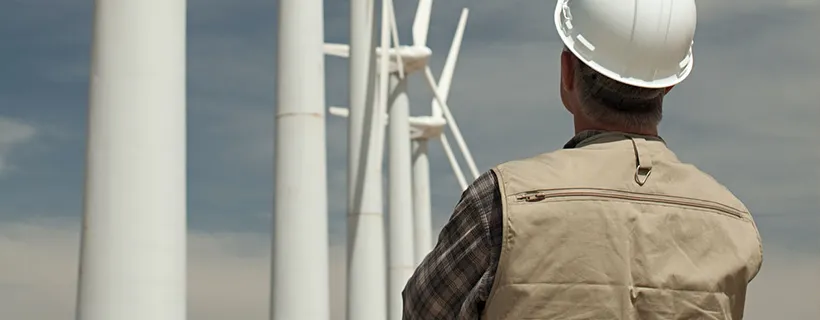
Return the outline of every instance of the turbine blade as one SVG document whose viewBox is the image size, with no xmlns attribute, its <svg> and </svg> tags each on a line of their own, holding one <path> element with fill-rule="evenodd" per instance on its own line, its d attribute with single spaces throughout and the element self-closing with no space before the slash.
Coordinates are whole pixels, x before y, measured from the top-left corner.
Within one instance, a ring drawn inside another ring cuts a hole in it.
<svg viewBox="0 0 820 320">
<path fill-rule="evenodd" d="M 350 49 L 349 45 L 345 44 L 325 43 L 323 47 L 324 53 L 327 55 L 335 56 L 345 58 L 349 58 L 350 53 Z"/>
<path fill-rule="evenodd" d="M 331 115 L 348 118 L 349 114 L 349 109 L 342 107 L 333 106 L 329 107 L 329 112 Z"/>
<path fill-rule="evenodd" d="M 429 28 L 433 0 L 419 0 L 419 2 L 412 30 L 413 40 L 413 44 L 417 46 L 426 46 Z"/>
<path fill-rule="evenodd" d="M 441 111 L 446 119 L 448 127 L 450 128 L 463 155 L 474 178 L 478 178 L 479 174 L 475 162 L 469 149 L 466 144 L 455 120 L 451 113 L 449 108 L 439 92 L 438 92 L 436 84 L 429 66 L 425 66 L 425 76 L 429 87 L 433 92 L 434 96 L 438 103 Z"/>
<path fill-rule="evenodd" d="M 389 78 L 390 46 L 390 33 L 389 0 L 382 0 L 381 38 L 381 47 L 380 45 L 381 54 L 379 58 L 379 70 L 378 77 L 379 81 L 378 94 L 378 106 L 374 111 L 376 115 L 380 115 L 383 113 L 387 112 L 387 108 L 389 95 Z M 382 117 L 377 117 L 380 122 Z M 379 128 L 379 126 L 375 126 L 374 127 Z"/>
<path fill-rule="evenodd" d="M 447 101 L 455 70 L 465 29 L 469 11 L 466 7 L 462 11 L 456 32 L 453 39 L 452 44 L 445 63 L 438 85 L 438 89 L 441 96 L 444 101 Z M 433 111 L 438 108 L 434 105 L 438 102 L 433 98 Z"/>
<path fill-rule="evenodd" d="M 391 30 L 392 38 L 394 45 L 397 49 L 400 45 L 398 31 L 393 2 L 388 0 L 389 7 Z M 397 51 L 396 57 L 398 58 L 396 60 L 399 77 L 403 79 L 405 76 L 404 64 L 400 54 L 399 55 Z"/>
<path fill-rule="evenodd" d="M 460 186 L 462 189 L 462 191 L 466 190 L 468 186 L 462 170 L 455 157 L 451 147 L 445 135 L 440 135 L 440 141 L 442 146 L 451 166 Z"/>
</svg>

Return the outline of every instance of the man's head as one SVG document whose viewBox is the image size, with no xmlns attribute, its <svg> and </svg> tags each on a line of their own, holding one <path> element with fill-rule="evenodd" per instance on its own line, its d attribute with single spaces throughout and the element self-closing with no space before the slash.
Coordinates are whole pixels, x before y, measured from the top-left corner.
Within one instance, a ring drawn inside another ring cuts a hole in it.
<svg viewBox="0 0 820 320">
<path fill-rule="evenodd" d="M 643 88 L 626 84 L 605 76 L 585 64 L 566 48 L 561 55 L 561 98 L 568 111 L 574 115 L 576 131 L 580 131 L 592 129 L 607 130 L 657 135 L 657 127 L 662 118 L 662 108 L 664 95 L 673 87 L 661 88 Z"/>
<path fill-rule="evenodd" d="M 661 0 L 647 1 L 625 0 L 557 0 L 554 18 L 556 30 L 565 46 L 561 58 L 561 97 L 567 109 L 574 115 L 576 131 L 596 129 L 648 134 L 657 134 L 657 127 L 662 117 L 663 98 L 668 91 L 689 76 L 693 67 L 692 47 L 696 23 L 696 13 L 695 0 Z"/>
</svg>

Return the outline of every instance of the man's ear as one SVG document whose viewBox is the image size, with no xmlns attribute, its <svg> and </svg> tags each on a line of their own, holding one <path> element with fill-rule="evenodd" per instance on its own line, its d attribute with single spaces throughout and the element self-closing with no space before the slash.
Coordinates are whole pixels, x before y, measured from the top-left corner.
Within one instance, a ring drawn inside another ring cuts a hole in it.
<svg viewBox="0 0 820 320">
<path fill-rule="evenodd" d="M 666 88 L 665 89 L 664 95 L 668 94 L 675 86 L 674 85 Z"/>
<path fill-rule="evenodd" d="M 575 61 L 575 58 L 573 54 L 567 50 L 563 50 L 561 56 L 561 87 L 562 91 L 572 92 L 575 88 L 575 77 L 574 73 L 576 69 L 574 65 Z"/>
</svg>

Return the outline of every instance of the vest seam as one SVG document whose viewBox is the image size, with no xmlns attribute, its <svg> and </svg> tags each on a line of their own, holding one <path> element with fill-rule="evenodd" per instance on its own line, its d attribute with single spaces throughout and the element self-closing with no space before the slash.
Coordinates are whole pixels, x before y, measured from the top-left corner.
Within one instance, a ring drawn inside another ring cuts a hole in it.
<svg viewBox="0 0 820 320">
<path fill-rule="evenodd" d="M 497 265 L 492 286 L 491 286 L 483 312 L 484 316 L 483 318 L 488 319 L 490 318 L 489 311 L 491 306 L 489 303 L 494 299 L 498 292 L 498 288 L 503 287 L 502 279 L 506 269 L 506 265 L 504 262 L 508 257 L 509 253 L 507 252 L 509 247 L 508 242 L 510 235 L 507 229 L 509 224 L 508 208 L 509 204 L 506 194 L 508 181 L 503 176 L 502 168 L 499 166 L 492 169 L 495 173 L 498 187 L 499 190 L 502 209 L 502 232 L 501 247 L 499 251 L 498 265 Z"/>
<path fill-rule="evenodd" d="M 755 268 L 755 272 L 751 275 L 747 281 L 749 283 L 758 276 L 762 268 L 764 258 L 763 253 L 763 248 L 761 235 L 756 223 L 751 217 L 749 220 L 755 232 L 757 240 L 758 246 L 758 257 Z"/>
</svg>

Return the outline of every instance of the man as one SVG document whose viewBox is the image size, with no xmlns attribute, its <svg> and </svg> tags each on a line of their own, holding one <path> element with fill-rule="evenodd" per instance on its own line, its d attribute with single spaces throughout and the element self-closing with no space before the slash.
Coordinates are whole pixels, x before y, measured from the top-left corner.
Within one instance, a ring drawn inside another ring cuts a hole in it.
<svg viewBox="0 0 820 320">
<path fill-rule="evenodd" d="M 762 264 L 761 238 L 749 212 L 735 196 L 711 177 L 691 165 L 682 163 L 658 135 L 664 96 L 691 72 L 695 13 L 694 0 L 562 0 L 557 5 L 554 23 L 566 47 L 561 54 L 561 96 L 564 106 L 573 115 L 576 134 L 562 150 L 502 164 L 481 176 L 464 192 L 448 224 L 442 230 L 436 246 L 418 268 L 404 289 L 404 320 L 467 319 L 742 319 L 747 285 L 757 274 Z"/>
</svg>

